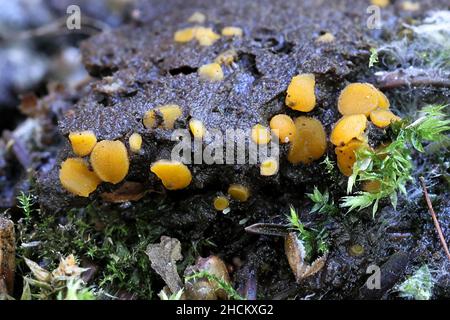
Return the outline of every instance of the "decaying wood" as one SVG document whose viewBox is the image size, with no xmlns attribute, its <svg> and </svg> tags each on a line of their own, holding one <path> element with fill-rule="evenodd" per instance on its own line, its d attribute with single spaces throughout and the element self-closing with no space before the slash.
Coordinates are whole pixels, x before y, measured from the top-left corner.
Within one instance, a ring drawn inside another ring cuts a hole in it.
<svg viewBox="0 0 450 320">
<path fill-rule="evenodd" d="M 2 287 L 8 292 L 0 292 L 2 294 L 7 294 L 11 295 L 13 291 L 14 283 L 15 261 L 15 238 L 14 225 L 11 220 L 0 217 L 0 291 Z"/>
<path fill-rule="evenodd" d="M 424 195 L 428 208 L 433 220 L 435 228 L 438 234 L 441 243 L 449 261 L 450 261 L 450 253 L 448 247 L 438 220 L 433 208 L 432 205 L 431 201 L 429 197 L 425 182 L 425 180 L 423 177 L 419 177 L 422 186 Z"/>
</svg>

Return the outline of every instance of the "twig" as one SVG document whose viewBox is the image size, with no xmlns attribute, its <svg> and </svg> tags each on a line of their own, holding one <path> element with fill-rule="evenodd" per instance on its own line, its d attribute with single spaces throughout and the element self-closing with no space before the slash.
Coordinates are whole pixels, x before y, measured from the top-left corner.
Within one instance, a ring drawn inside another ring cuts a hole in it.
<svg viewBox="0 0 450 320">
<path fill-rule="evenodd" d="M 425 178 L 421 177 L 419 179 L 422 185 L 423 191 L 428 207 L 429 211 L 431 215 L 441 243 L 447 256 L 450 262 L 450 253 L 448 247 L 438 220 L 435 213 L 431 203 L 431 201 L 428 194 L 425 182 Z"/>
<path fill-rule="evenodd" d="M 0 296 L 6 293 L 1 291 L 6 289 L 7 294 L 11 295 L 13 291 L 14 284 L 15 262 L 15 240 L 14 225 L 11 220 L 0 217 L 0 295 Z"/>
</svg>

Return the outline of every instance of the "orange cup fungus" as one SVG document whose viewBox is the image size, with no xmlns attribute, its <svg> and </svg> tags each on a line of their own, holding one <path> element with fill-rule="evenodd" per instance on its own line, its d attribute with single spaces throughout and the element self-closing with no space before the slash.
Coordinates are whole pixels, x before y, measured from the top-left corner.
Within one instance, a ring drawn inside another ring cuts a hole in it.
<svg viewBox="0 0 450 320">
<path fill-rule="evenodd" d="M 97 141 L 96 135 L 91 131 L 83 131 L 79 132 L 71 132 L 69 135 L 69 140 L 71 144 L 74 153 L 78 156 L 82 157 L 90 154 L 95 145 L 96 145 Z"/>
<path fill-rule="evenodd" d="M 342 174 L 346 176 L 351 176 L 353 170 L 353 166 L 356 161 L 356 156 L 355 152 L 362 147 L 368 147 L 367 143 L 356 139 L 354 139 L 344 146 L 336 147 L 335 152 L 337 156 L 337 163 L 338 167 Z"/>
<path fill-rule="evenodd" d="M 243 31 L 241 28 L 237 27 L 227 26 L 229 27 L 224 27 L 222 30 L 222 35 L 228 37 L 240 37 L 243 35 Z"/>
<path fill-rule="evenodd" d="M 249 188 L 241 184 L 231 184 L 228 189 L 228 194 L 235 200 L 240 201 L 238 202 L 243 202 L 247 201 L 250 196 L 250 192 Z"/>
<path fill-rule="evenodd" d="M 359 140 L 364 140 L 363 134 L 367 126 L 367 119 L 365 115 L 361 114 L 355 115 L 347 115 L 342 117 L 335 125 L 332 131 L 330 138 L 331 142 L 336 146 L 342 146 L 348 143 L 355 138 Z"/>
<path fill-rule="evenodd" d="M 294 164 L 302 163 L 304 164 L 308 164 L 315 160 L 319 159 L 325 153 L 327 144 L 326 139 L 326 134 L 323 125 L 316 119 L 309 117 L 302 117 L 295 118 L 296 134 L 291 144 L 288 154 L 288 161 Z"/>
<path fill-rule="evenodd" d="M 269 158 L 265 160 L 260 164 L 260 174 L 263 176 L 270 176 L 274 175 L 278 172 L 279 166 L 277 159 L 273 158 Z"/>
<path fill-rule="evenodd" d="M 288 143 L 293 140 L 296 133 L 296 127 L 291 117 L 287 115 L 283 114 L 278 114 L 273 117 L 270 121 L 270 127 L 272 131 L 279 139 L 281 143 Z"/>
<path fill-rule="evenodd" d="M 129 160 L 127 150 L 124 144 L 120 141 L 103 140 L 97 143 L 90 156 L 90 162 L 95 172 L 102 181 L 108 182 L 116 184 L 122 181 L 128 173 L 129 167 Z"/>
<path fill-rule="evenodd" d="M 222 69 L 219 63 L 214 62 L 209 64 L 203 65 L 198 69 L 198 72 L 200 79 L 209 81 L 213 82 L 217 82 L 223 80 L 224 76 Z"/>
<path fill-rule="evenodd" d="M 257 124 L 252 127 L 251 134 L 252 139 L 254 143 L 259 144 L 267 144 L 271 141 L 271 136 L 269 128 L 266 127 L 259 124 Z"/>
<path fill-rule="evenodd" d="M 141 152 L 140 151 L 142 147 L 142 137 L 141 135 L 137 133 L 133 133 L 129 138 L 129 142 L 130 150 L 135 153 Z"/>
<path fill-rule="evenodd" d="M 344 115 L 363 114 L 367 116 L 374 110 L 378 108 L 389 109 L 389 101 L 385 95 L 371 84 L 367 83 L 353 83 L 346 86 L 341 92 L 338 101 L 338 109 L 341 114 Z"/>
<path fill-rule="evenodd" d="M 229 206 L 229 200 L 224 196 L 219 196 L 215 197 L 213 202 L 214 208 L 218 211 L 222 211 L 228 208 Z"/>
<path fill-rule="evenodd" d="M 192 134 L 196 139 L 201 139 L 205 136 L 206 132 L 206 128 L 203 123 L 203 122 L 197 119 L 191 119 L 189 122 L 189 127 Z"/>
<path fill-rule="evenodd" d="M 392 122 L 401 120 L 401 119 L 390 111 L 388 110 L 380 109 L 380 108 L 375 110 L 370 113 L 370 119 L 375 126 L 382 128 L 389 126 Z"/>
<path fill-rule="evenodd" d="M 185 188 L 190 184 L 192 180 L 192 176 L 190 171 L 188 167 L 182 163 L 178 161 L 163 160 L 159 160 L 151 165 L 150 171 L 154 173 L 162 182 L 165 188 L 169 190 L 177 190 Z"/>
<path fill-rule="evenodd" d="M 61 165 L 59 173 L 59 178 L 62 185 L 66 190 L 76 195 L 83 197 L 88 197 L 91 193 L 95 191 L 98 186 L 101 182 L 98 176 L 94 172 L 90 170 L 87 163 L 83 159 L 79 158 L 67 158 Z"/>
<path fill-rule="evenodd" d="M 197 26 L 195 27 L 191 27 L 182 29 L 175 32 L 174 37 L 174 41 L 181 43 L 186 43 L 196 39 L 201 46 L 210 46 L 220 38 L 220 35 L 214 32 L 211 28 Z"/>
<path fill-rule="evenodd" d="M 174 104 L 164 105 L 148 111 L 144 114 L 143 123 L 146 128 L 152 129 L 158 127 L 159 124 L 157 119 L 157 115 L 160 115 L 162 118 L 162 127 L 165 129 L 173 129 L 175 122 L 182 114 L 182 110 L 180 106 Z"/>
<path fill-rule="evenodd" d="M 287 90 L 287 94 L 285 102 L 287 106 L 294 110 L 306 112 L 313 110 L 316 104 L 315 87 L 315 76 L 312 74 L 301 74 L 292 78 Z"/>
</svg>

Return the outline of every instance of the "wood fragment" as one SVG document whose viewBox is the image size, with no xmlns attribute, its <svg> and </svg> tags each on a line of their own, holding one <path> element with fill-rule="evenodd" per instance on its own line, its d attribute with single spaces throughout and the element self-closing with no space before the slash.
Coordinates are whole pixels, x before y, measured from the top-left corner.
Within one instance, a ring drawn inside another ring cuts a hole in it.
<svg viewBox="0 0 450 320">
<path fill-rule="evenodd" d="M 256 223 L 245 228 L 246 232 L 255 234 L 271 236 L 279 236 L 284 237 L 288 235 L 289 231 L 288 227 L 284 225 L 268 223 Z"/>
<path fill-rule="evenodd" d="M 0 217 L 0 282 L 3 282 L 4 287 L 7 292 L 0 292 L 0 294 L 4 293 L 12 295 L 13 291 L 14 284 L 15 262 L 15 238 L 14 225 L 11 220 Z"/>
<path fill-rule="evenodd" d="M 425 180 L 422 176 L 419 179 L 421 183 L 424 195 L 428 208 L 433 220 L 435 228 L 438 234 L 441 243 L 449 261 L 450 261 L 450 253 L 448 247 L 438 220 L 434 210 L 426 187 Z"/>
</svg>

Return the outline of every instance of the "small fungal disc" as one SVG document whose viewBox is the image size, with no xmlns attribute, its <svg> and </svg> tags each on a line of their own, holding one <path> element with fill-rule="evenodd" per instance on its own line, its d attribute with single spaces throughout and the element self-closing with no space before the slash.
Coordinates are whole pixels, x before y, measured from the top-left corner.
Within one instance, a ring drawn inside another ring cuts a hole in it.
<svg viewBox="0 0 450 320">
<path fill-rule="evenodd" d="M 76 195 L 83 197 L 88 197 L 91 193 L 95 191 L 101 181 L 98 177 L 94 172 L 90 170 L 87 164 L 83 159 L 79 158 L 69 158 L 62 163 L 59 173 L 59 178 L 62 185 L 66 190 Z"/>
<path fill-rule="evenodd" d="M 322 157 L 326 150 L 327 143 L 325 130 L 321 122 L 316 119 L 309 117 L 299 117 L 295 119 L 295 124 L 297 132 L 290 146 L 288 154 L 288 161 L 294 164 L 302 163 L 307 164 Z"/>
<path fill-rule="evenodd" d="M 270 176 L 275 175 L 278 171 L 279 165 L 277 160 L 273 158 L 270 158 L 263 161 L 260 166 L 260 174 L 263 176 Z"/>
<path fill-rule="evenodd" d="M 214 61 L 215 62 L 222 65 L 226 65 L 228 66 L 232 64 L 236 59 L 237 57 L 237 53 L 235 50 L 231 49 L 229 50 L 227 50 L 217 56 Z"/>
<path fill-rule="evenodd" d="M 222 211 L 228 208 L 229 206 L 229 201 L 226 197 L 222 196 L 218 196 L 213 200 L 214 208 L 218 211 Z"/>
<path fill-rule="evenodd" d="M 336 146 L 342 146 L 348 143 L 353 139 L 364 140 L 363 134 L 366 128 L 367 124 L 367 120 L 366 116 L 362 114 L 356 115 L 347 115 L 342 117 L 335 125 L 330 136 L 331 142 Z"/>
<path fill-rule="evenodd" d="M 374 87 L 370 84 L 366 83 L 353 83 L 348 85 L 344 88 L 340 94 L 338 101 L 338 109 L 341 114 L 344 115 L 363 114 L 367 116 L 374 110 L 378 107 L 379 97 L 379 91 Z"/>
<path fill-rule="evenodd" d="M 243 31 L 241 28 L 237 27 L 234 27 L 230 26 L 222 29 L 222 34 L 223 36 L 232 37 L 237 36 L 235 37 L 240 37 L 243 35 Z"/>
<path fill-rule="evenodd" d="M 367 145 L 366 143 L 356 139 L 351 141 L 344 146 L 338 147 L 334 150 L 337 156 L 337 163 L 338 167 L 342 174 L 346 176 L 351 176 L 353 171 L 353 166 L 356 161 L 356 156 L 355 151 L 362 147 Z"/>
<path fill-rule="evenodd" d="M 202 66 L 198 69 L 198 73 L 201 79 L 213 82 L 221 81 L 224 77 L 224 75 L 221 67 L 220 64 L 216 63 L 211 63 Z"/>
<path fill-rule="evenodd" d="M 91 131 L 83 131 L 81 132 L 71 132 L 69 135 L 69 140 L 71 143 L 74 153 L 78 156 L 82 157 L 90 154 L 92 150 L 97 142 L 96 135 Z"/>
<path fill-rule="evenodd" d="M 201 24 L 205 22 L 206 21 L 206 17 L 203 13 L 199 12 L 195 12 L 189 17 L 188 22 L 194 23 L 198 23 Z"/>
<path fill-rule="evenodd" d="M 228 194 L 234 199 L 238 201 L 243 202 L 247 201 L 250 195 L 250 191 L 246 186 L 239 184 L 233 184 L 229 186 L 228 190 Z"/>
<path fill-rule="evenodd" d="M 203 123 L 199 120 L 195 119 L 191 119 L 189 122 L 189 127 L 191 132 L 194 137 L 194 138 L 201 139 L 205 136 L 206 132 L 206 129 Z"/>
<path fill-rule="evenodd" d="M 359 244 L 355 244 L 350 247 L 349 251 L 352 256 L 359 256 L 363 254 L 364 252 L 364 248 L 363 246 Z"/>
<path fill-rule="evenodd" d="M 283 114 L 279 114 L 274 116 L 270 121 L 270 127 L 272 131 L 279 139 L 281 143 L 287 143 L 293 140 L 296 133 L 296 127 L 291 117 L 287 115 Z"/>
<path fill-rule="evenodd" d="M 163 123 L 163 129 L 173 129 L 175 122 L 182 114 L 182 110 L 180 106 L 173 104 L 168 105 L 164 105 L 152 110 L 147 111 L 143 119 L 143 123 L 146 128 L 156 128 L 158 123 L 157 124 L 156 112 L 158 112 L 162 115 Z"/>
<path fill-rule="evenodd" d="M 270 130 L 266 127 L 259 124 L 257 124 L 252 127 L 251 134 L 252 140 L 257 144 L 267 144 L 269 143 L 271 139 Z"/>
<path fill-rule="evenodd" d="M 371 0 L 371 2 L 372 4 L 383 8 L 384 7 L 388 6 L 390 4 L 390 0 Z"/>
<path fill-rule="evenodd" d="M 120 141 L 103 140 L 96 144 L 91 154 L 90 158 L 91 164 L 95 172 L 102 181 L 108 182 L 116 184 L 122 181 L 128 173 L 129 167 L 129 160 L 127 150 L 124 144 Z"/>
<path fill-rule="evenodd" d="M 401 119 L 390 111 L 382 109 L 378 109 L 373 111 L 370 114 L 370 119 L 375 126 L 382 128 L 389 126 L 392 122 L 401 120 Z"/>
<path fill-rule="evenodd" d="M 129 142 L 130 148 L 132 152 L 137 153 L 141 150 L 142 144 L 142 137 L 141 135 L 137 133 L 133 133 L 129 138 Z"/>
<path fill-rule="evenodd" d="M 301 74 L 292 78 L 291 82 L 288 87 L 287 94 L 285 102 L 287 106 L 294 110 L 306 112 L 313 110 L 316 104 L 315 87 L 315 76 L 312 74 Z"/>
<path fill-rule="evenodd" d="M 212 28 L 200 27 L 196 27 L 195 30 L 195 35 L 194 35 L 198 42 L 201 46 L 210 46 L 216 42 L 220 37 L 220 35 L 219 35 L 212 30 Z"/>
<path fill-rule="evenodd" d="M 321 43 L 330 43 L 334 41 L 335 39 L 334 35 L 329 32 L 327 32 L 319 36 L 316 40 L 316 42 Z"/>
<path fill-rule="evenodd" d="M 188 167 L 182 163 L 177 161 L 163 160 L 159 160 L 151 165 L 150 171 L 157 175 L 157 176 L 162 182 L 165 188 L 169 190 L 177 190 L 185 188 L 190 184 L 192 180 L 192 176 L 190 171 Z"/>
<path fill-rule="evenodd" d="M 362 185 L 363 192 L 364 191 L 372 193 L 376 193 L 380 191 L 381 187 L 381 182 L 376 180 L 371 180 L 373 181 L 365 181 Z"/>
<path fill-rule="evenodd" d="M 196 32 L 196 28 L 186 28 L 175 32 L 174 36 L 174 40 L 175 42 L 184 43 L 188 42 L 194 39 Z"/>
</svg>

